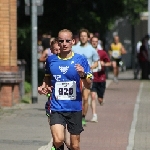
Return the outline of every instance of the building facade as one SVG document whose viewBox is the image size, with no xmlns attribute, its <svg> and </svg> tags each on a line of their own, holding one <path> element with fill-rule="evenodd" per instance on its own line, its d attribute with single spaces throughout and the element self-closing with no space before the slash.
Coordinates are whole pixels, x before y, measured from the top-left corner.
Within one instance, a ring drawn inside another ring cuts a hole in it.
<svg viewBox="0 0 150 150">
<path fill-rule="evenodd" d="M 9 75 L 6 76 L 10 76 L 9 79 L 12 75 L 12 79 L 9 80 L 13 81 L 14 80 L 12 74 L 18 72 L 17 61 L 17 1 L 15 0 L 0 0 L 0 77 L 2 78 L 6 78 L 5 73 Z M 19 99 L 20 99 L 19 90 L 19 83 L 15 82 L 11 82 L 5 81 L 7 82 L 1 82 L 0 85 L 0 106 L 11 106 L 17 103 L 18 103 Z"/>
</svg>

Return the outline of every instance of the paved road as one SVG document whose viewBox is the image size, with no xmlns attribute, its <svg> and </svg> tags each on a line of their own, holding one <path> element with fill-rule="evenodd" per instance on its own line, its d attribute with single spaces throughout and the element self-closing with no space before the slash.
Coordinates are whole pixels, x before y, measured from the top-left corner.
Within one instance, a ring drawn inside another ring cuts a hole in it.
<svg viewBox="0 0 150 150">
<path fill-rule="evenodd" d="M 0 122 L 0 150 L 36 150 L 43 145 L 47 145 L 51 139 L 51 136 L 48 123 L 47 121 L 47 117 L 45 115 L 44 106 L 46 99 L 45 97 L 41 96 L 39 96 L 38 104 L 22 104 L 13 108 L 12 110 L 7 110 L 3 111 L 3 116 L 1 111 Z"/>
<path fill-rule="evenodd" d="M 132 80 L 133 75 L 131 71 L 127 71 L 120 74 L 120 80 L 118 84 L 111 82 L 106 91 L 105 96 L 105 102 L 104 106 L 97 105 L 98 118 L 99 122 L 95 123 L 88 122 L 87 126 L 81 136 L 81 150 L 89 150 L 93 149 L 104 150 L 150 150 L 150 143 L 149 145 L 150 138 L 150 108 L 149 110 L 150 102 L 150 81 Z M 39 96 L 38 104 L 21 104 L 10 109 L 0 110 L 0 150 L 48 150 L 51 146 L 51 136 L 49 130 L 49 126 L 47 122 L 47 117 L 45 116 L 44 105 L 46 98 L 42 96 Z M 86 120 L 91 120 L 91 112 L 90 107 L 88 113 Z M 114 77 L 110 73 L 109 78 Z M 110 80 L 107 81 L 110 83 Z"/>
<path fill-rule="evenodd" d="M 96 123 L 93 123 L 89 122 L 82 135 L 81 142 L 81 149 L 83 150 L 94 149 L 97 147 L 98 150 L 125 150 L 128 144 L 128 138 L 130 130 L 131 123 L 133 118 L 134 107 L 136 100 L 136 96 L 138 93 L 138 88 L 141 82 L 137 81 L 133 81 L 129 80 L 130 81 L 121 81 L 120 80 L 118 84 L 112 82 L 111 84 L 106 91 L 105 98 L 105 103 L 102 107 L 97 104 L 98 121 L 100 122 Z M 87 116 L 87 120 L 89 120 L 92 118 L 90 110 L 89 111 Z M 86 142 L 89 141 L 91 142 Z"/>
</svg>

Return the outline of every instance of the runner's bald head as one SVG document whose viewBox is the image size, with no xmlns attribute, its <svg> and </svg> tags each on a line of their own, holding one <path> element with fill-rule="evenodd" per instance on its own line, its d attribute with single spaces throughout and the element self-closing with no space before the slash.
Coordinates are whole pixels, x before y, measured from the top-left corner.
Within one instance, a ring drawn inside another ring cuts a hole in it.
<svg viewBox="0 0 150 150">
<path fill-rule="evenodd" d="M 58 38 L 60 34 L 63 33 L 68 33 L 72 36 L 70 37 L 73 38 L 73 35 L 71 31 L 67 29 L 63 29 L 59 31 L 58 36 Z"/>
</svg>

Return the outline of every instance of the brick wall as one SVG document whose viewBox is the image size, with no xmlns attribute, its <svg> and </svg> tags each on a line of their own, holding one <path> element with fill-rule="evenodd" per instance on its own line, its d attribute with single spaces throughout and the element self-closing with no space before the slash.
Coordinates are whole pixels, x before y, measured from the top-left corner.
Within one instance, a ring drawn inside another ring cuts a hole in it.
<svg viewBox="0 0 150 150">
<path fill-rule="evenodd" d="M 6 71 L 11 72 L 16 72 L 18 71 L 17 62 L 17 0 L 0 0 L 0 72 Z M 20 97 L 19 92 L 19 85 L 17 84 L 12 84 L 8 83 L 10 84 L 1 84 L 0 87 L 0 106 L 11 106 L 19 102 Z"/>
<path fill-rule="evenodd" d="M 17 5 L 16 0 L 0 0 L 0 66 L 17 66 L 17 14 L 16 16 L 17 10 Z"/>
</svg>

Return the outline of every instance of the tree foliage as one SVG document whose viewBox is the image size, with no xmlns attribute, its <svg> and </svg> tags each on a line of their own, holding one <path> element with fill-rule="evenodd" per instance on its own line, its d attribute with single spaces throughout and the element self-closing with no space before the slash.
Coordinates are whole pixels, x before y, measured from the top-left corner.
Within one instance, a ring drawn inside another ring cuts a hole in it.
<svg viewBox="0 0 150 150">
<path fill-rule="evenodd" d="M 142 11 L 146 11 L 147 9 L 147 0 L 117 0 L 119 1 L 113 0 L 80 0 L 44 0 L 44 12 L 43 16 L 38 17 L 38 22 L 39 32 L 45 32 L 51 29 L 53 32 L 55 36 L 59 30 L 63 28 L 68 28 L 72 30 L 73 32 L 77 32 L 81 27 L 87 28 L 92 32 L 98 31 L 99 32 L 104 33 L 114 21 L 116 18 L 121 17 L 128 16 L 129 18 L 132 22 L 139 19 L 139 13 Z M 24 13 L 24 4 L 22 0 L 20 7 L 18 9 L 18 25 L 22 27 L 23 26 L 31 23 L 30 18 L 29 16 L 25 16 Z"/>
<path fill-rule="evenodd" d="M 123 0 L 124 7 L 123 14 L 124 16 L 128 16 L 132 23 L 136 23 L 134 22 L 139 21 L 139 16 L 140 12 L 147 11 L 148 5 L 148 0 Z"/>
<path fill-rule="evenodd" d="M 139 13 L 147 10 L 147 0 L 91 0 L 54 0 L 44 0 L 44 12 L 43 16 L 39 16 L 38 19 L 38 30 L 39 34 L 42 34 L 50 30 L 52 31 L 52 36 L 57 36 L 57 34 L 60 29 L 67 28 L 71 30 L 75 34 L 77 33 L 80 28 L 85 28 L 89 29 L 90 32 L 98 32 L 102 35 L 101 36 L 105 34 L 105 32 L 109 30 L 110 27 L 118 17 L 128 17 L 131 21 L 131 22 L 135 23 L 135 21 L 139 20 Z M 24 1 L 20 0 L 20 4 L 21 4 L 18 9 L 18 53 L 19 53 L 18 57 L 21 58 L 25 57 L 29 62 L 30 67 L 30 63 L 29 59 L 31 58 L 31 34 L 31 29 L 30 24 L 31 26 L 31 20 L 30 16 L 25 16 L 24 9 Z"/>
</svg>

